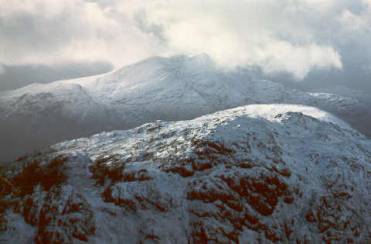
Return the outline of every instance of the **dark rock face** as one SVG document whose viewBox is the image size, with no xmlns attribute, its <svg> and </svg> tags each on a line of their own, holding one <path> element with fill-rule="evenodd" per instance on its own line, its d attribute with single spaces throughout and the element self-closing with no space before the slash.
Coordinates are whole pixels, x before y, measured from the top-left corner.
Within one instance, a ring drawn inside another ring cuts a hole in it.
<svg viewBox="0 0 371 244">
<path fill-rule="evenodd" d="M 30 160 L 13 176 L 1 177 L 1 187 L 2 191 L 0 205 L 0 211 L 3 231 L 7 231 L 5 211 L 12 211 L 17 214 L 23 216 L 25 222 L 37 229 L 34 239 L 35 243 L 72 243 L 74 238 L 84 241 L 88 241 L 88 236 L 95 233 L 95 223 L 94 214 L 89 204 L 82 195 L 72 190 L 65 187 L 67 176 L 64 171 L 64 165 L 69 159 L 58 157 L 45 162 Z"/>
</svg>

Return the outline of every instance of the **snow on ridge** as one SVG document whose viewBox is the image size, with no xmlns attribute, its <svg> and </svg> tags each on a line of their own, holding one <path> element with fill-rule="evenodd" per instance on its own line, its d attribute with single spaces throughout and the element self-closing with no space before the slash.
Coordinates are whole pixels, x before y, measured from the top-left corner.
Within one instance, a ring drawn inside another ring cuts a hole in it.
<svg viewBox="0 0 371 244">
<path fill-rule="evenodd" d="M 353 122 L 368 108 L 358 103 L 346 100 L 342 97 L 331 98 L 312 96 L 308 93 L 286 88 L 282 84 L 256 78 L 254 73 L 247 70 L 224 71 L 215 66 L 204 54 L 200 56 L 155 57 L 101 75 L 68 80 L 62 80 L 47 84 L 36 84 L 13 91 L 0 94 L 0 119 L 1 136 L 0 141 L 0 161 L 8 161 L 23 153 L 68 139 L 91 135 L 105 130 L 128 129 L 156 120 L 175 121 L 190 119 L 218 111 L 251 104 L 304 104 L 317 107 L 335 114 L 348 121 L 357 129 L 363 129 L 363 123 L 358 126 Z M 331 117 L 331 121 L 346 127 L 342 122 L 322 112 L 312 113 L 319 117 Z M 25 141 L 33 141 L 38 138 L 36 144 L 22 145 L 17 138 L 21 138 Z M 59 122 L 70 121 L 60 126 Z M 274 112 L 276 108 L 270 108 Z M 57 124 L 54 118 L 58 118 Z"/>
<path fill-rule="evenodd" d="M 338 241 L 351 240 L 356 243 L 365 241 L 369 235 L 369 219 L 366 214 L 369 209 L 367 204 L 370 200 L 368 175 L 371 155 L 371 144 L 359 136 L 332 124 L 334 117 L 315 108 L 295 105 L 272 104 L 268 105 L 250 105 L 206 115 L 193 120 L 173 122 L 155 121 L 130 130 L 108 132 L 59 144 L 44 155 L 21 159 L 16 165 L 26 165 L 34 161 L 33 167 L 24 167 L 16 177 L 17 189 L 23 189 L 27 196 L 14 199 L 13 187 L 6 192 L 12 203 L 22 206 L 17 214 L 36 230 L 28 230 L 22 225 L 4 234 L 3 239 L 11 243 L 21 243 L 17 234 L 25 232 L 39 242 L 59 236 L 67 243 L 73 243 L 77 239 L 94 243 L 139 243 L 151 238 L 162 243 L 204 243 L 215 238 L 222 243 L 246 243 L 250 241 L 269 243 L 291 243 L 305 238 L 303 242 L 319 243 L 334 239 L 334 232 Z M 31 188 L 22 184 L 29 175 L 40 172 L 33 184 L 44 186 Z M 11 227 L 23 221 L 3 215 Z M 6 181 L 13 179 L 14 171 L 8 171 Z M 44 220 L 46 215 L 49 220 L 43 225 L 40 220 Z M 44 181 L 46 175 L 53 181 Z"/>
<path fill-rule="evenodd" d="M 271 121 L 277 121 L 277 115 L 284 114 L 291 112 L 296 113 L 300 113 L 328 123 L 332 123 L 337 125 L 345 129 L 352 129 L 347 123 L 333 115 L 318 108 L 309 106 L 292 104 L 253 104 L 251 105 L 243 106 L 223 111 L 221 111 L 211 115 L 206 115 L 199 118 L 200 119 L 206 118 L 210 116 L 219 116 L 225 114 L 231 113 L 238 116 L 246 115 L 246 116 L 254 118 L 262 118 Z"/>
<path fill-rule="evenodd" d="M 229 129 L 236 125 L 239 131 L 251 130 L 250 126 L 254 126 L 258 129 L 261 123 L 281 123 L 288 120 L 285 119 L 294 115 L 292 114 L 308 116 L 319 121 L 314 124 L 323 123 L 323 126 L 338 126 L 345 131 L 349 131 L 353 136 L 355 131 L 345 122 L 331 114 L 314 107 L 300 105 L 284 104 L 253 104 L 220 111 L 190 120 L 168 122 L 160 120 L 144 124 L 138 127 L 128 130 L 118 130 L 102 132 L 89 137 L 76 139 L 59 143 L 52 147 L 58 150 L 68 148 L 72 145 L 80 147 L 103 148 L 109 148 L 117 146 L 120 148 L 119 144 L 126 143 L 126 138 L 132 137 L 136 138 L 140 138 L 146 135 L 139 132 L 151 128 L 163 128 L 167 131 L 179 130 L 179 131 L 193 129 L 201 127 L 204 129 L 198 135 L 206 138 L 211 132 L 211 137 L 217 129 L 218 136 L 233 137 L 234 131 Z M 290 122 L 289 127 L 293 130 L 295 125 Z M 309 129 L 316 130 L 316 127 L 309 127 Z M 305 125 L 297 125 L 299 129 Z"/>
</svg>

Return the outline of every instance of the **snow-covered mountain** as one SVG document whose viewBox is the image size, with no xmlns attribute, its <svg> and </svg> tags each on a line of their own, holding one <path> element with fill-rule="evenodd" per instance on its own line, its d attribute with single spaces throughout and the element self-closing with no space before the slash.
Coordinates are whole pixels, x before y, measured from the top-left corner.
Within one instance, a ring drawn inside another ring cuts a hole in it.
<svg viewBox="0 0 371 244">
<path fill-rule="evenodd" d="M 371 142 L 343 122 L 327 113 L 312 107 L 289 105 L 250 105 L 223 111 L 188 121 L 170 122 L 157 121 L 130 130 L 101 133 L 90 137 L 63 142 L 35 155 L 23 158 L 1 169 L 0 184 L 0 240 L 9 243 L 29 243 L 32 239 L 37 243 L 144 243 L 268 243 L 274 242 L 293 243 L 366 243 L 371 239 L 370 203 Z"/>
<path fill-rule="evenodd" d="M 218 67 L 205 55 L 192 57 L 180 56 L 169 58 L 154 57 L 104 75 L 79 79 L 59 81 L 49 84 L 33 84 L 17 90 L 0 93 L 0 160 L 8 160 L 22 153 L 63 140 L 84 136 L 107 130 L 132 128 L 141 124 L 157 120 L 176 120 L 189 119 L 212 112 L 247 104 L 276 103 L 306 104 L 316 106 L 333 113 L 347 120 L 356 127 L 362 129 L 357 123 L 359 115 L 363 115 L 370 110 L 356 99 L 327 93 L 306 93 L 295 90 L 289 89 L 278 83 L 258 79 L 248 70 L 223 71 Z"/>
</svg>

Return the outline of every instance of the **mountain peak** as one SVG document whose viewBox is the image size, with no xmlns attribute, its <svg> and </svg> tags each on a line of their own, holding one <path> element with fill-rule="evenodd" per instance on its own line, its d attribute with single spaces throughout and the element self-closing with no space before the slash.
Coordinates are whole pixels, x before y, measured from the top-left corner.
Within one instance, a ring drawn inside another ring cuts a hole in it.
<svg viewBox="0 0 371 244">
<path fill-rule="evenodd" d="M 0 237 L 8 243 L 21 243 L 25 240 L 65 242 L 88 241 L 92 243 L 118 242 L 133 243 L 151 241 L 174 243 L 235 242 L 245 243 L 250 241 L 271 242 L 325 242 L 330 240 L 361 242 L 367 241 L 370 234 L 367 227 L 371 224 L 367 216 L 370 199 L 367 173 L 370 169 L 371 145 L 364 137 L 350 129 L 344 128 L 329 121 L 333 119 L 330 115 L 320 115 L 313 108 L 275 105 L 261 105 L 236 108 L 186 121 L 149 123 L 131 130 L 101 133 L 91 137 L 68 141 L 55 145 L 45 152 L 21 159 L 3 169 L 0 180 L 2 204 L 7 203 L 7 211 L 0 211 L 1 228 L 8 230 Z"/>
</svg>

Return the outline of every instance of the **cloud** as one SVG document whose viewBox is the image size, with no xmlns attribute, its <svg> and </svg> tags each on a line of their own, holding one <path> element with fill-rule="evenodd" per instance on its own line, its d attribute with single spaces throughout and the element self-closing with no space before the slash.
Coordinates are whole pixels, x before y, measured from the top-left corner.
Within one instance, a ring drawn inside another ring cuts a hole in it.
<svg viewBox="0 0 371 244">
<path fill-rule="evenodd" d="M 126 63 L 152 55 L 152 51 L 156 49 L 153 43 L 147 35 L 136 28 L 134 22 L 124 16 L 120 16 L 119 20 L 112 17 L 109 8 L 103 8 L 98 3 L 81 0 L 69 0 L 59 1 L 37 0 L 12 1 L 0 0 L 0 48 L 1 52 L 0 63 L 15 64 L 42 63 L 42 64 L 57 63 L 68 61 L 111 61 L 115 63 Z"/>
<path fill-rule="evenodd" d="M 232 68 L 237 66 L 256 65 L 260 67 L 267 73 L 278 72 L 289 72 L 298 79 L 305 77 L 314 68 L 327 69 L 342 69 L 341 57 L 337 50 L 326 42 L 316 38 L 305 18 L 310 16 L 322 15 L 324 10 L 332 6 L 333 1 L 296 1 L 295 5 L 293 1 L 252 0 L 248 1 L 203 0 L 205 1 L 189 0 L 187 1 L 156 1 L 141 7 L 143 22 L 150 26 L 156 26 L 161 32 L 161 39 L 166 40 L 169 52 L 190 54 L 207 53 L 221 66 Z"/>
<path fill-rule="evenodd" d="M 109 61 L 117 66 L 130 63 L 154 55 L 196 54 L 206 53 L 224 68 L 231 69 L 240 66 L 259 66 L 266 74 L 289 73 L 297 80 L 301 80 L 314 70 L 340 70 L 356 63 L 368 70 L 371 65 L 371 50 L 368 45 L 371 41 L 371 2 L 367 0 L 190 0 L 154 0 L 150 1 L 136 0 L 72 0 L 58 1 L 38 0 L 10 1 L 0 0 L 0 48 L 1 52 L 0 63 L 56 63 L 68 60 Z"/>
</svg>

